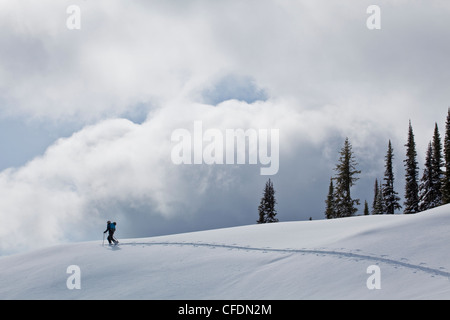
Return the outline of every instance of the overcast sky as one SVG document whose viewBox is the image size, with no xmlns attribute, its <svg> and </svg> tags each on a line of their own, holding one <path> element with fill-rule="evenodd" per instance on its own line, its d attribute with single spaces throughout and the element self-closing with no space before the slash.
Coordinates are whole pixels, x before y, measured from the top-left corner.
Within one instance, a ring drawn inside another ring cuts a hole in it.
<svg viewBox="0 0 450 320">
<path fill-rule="evenodd" d="M 374 179 L 383 177 L 388 140 L 392 139 L 397 193 L 403 198 L 405 145 L 410 119 L 414 129 L 421 170 L 426 147 L 437 121 L 443 138 L 445 119 L 450 102 L 450 4 L 447 0 L 375 1 L 380 9 L 380 29 L 370 30 L 366 23 L 371 14 L 366 10 L 374 1 L 274 0 L 98 1 L 0 0 L 0 255 L 61 242 L 102 239 L 106 220 L 111 219 L 118 222 L 117 238 L 140 237 L 256 223 L 257 209 L 266 180 L 271 177 L 276 193 L 279 221 L 323 219 L 329 181 L 345 138 L 349 137 L 362 174 L 352 191 L 354 196 L 372 203 Z M 279 170 L 274 176 L 260 175 L 261 164 L 175 165 L 170 157 L 175 144 L 170 135 L 177 129 L 185 129 L 194 135 L 194 121 L 201 121 L 204 131 L 210 129 L 225 133 L 227 129 L 279 130 Z M 78 18 L 66 9 L 73 4 L 79 8 L 80 29 L 71 29 L 66 26 Z"/>
</svg>

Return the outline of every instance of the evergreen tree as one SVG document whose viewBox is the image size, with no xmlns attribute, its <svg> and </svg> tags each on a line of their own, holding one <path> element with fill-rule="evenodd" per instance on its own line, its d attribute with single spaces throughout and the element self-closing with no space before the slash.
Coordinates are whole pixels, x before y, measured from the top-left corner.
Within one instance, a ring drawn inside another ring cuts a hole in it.
<svg viewBox="0 0 450 320">
<path fill-rule="evenodd" d="M 369 215 L 369 207 L 367 201 L 368 200 L 365 200 L 364 207 L 364 215 Z"/>
<path fill-rule="evenodd" d="M 440 136 L 438 128 L 437 123 L 435 123 L 435 128 L 433 138 L 433 146 L 432 151 L 433 149 L 432 165 L 433 169 L 432 173 L 434 193 L 433 208 L 442 204 L 442 195 L 441 190 L 443 173 L 442 168 L 444 165 L 442 158 L 442 149 Z"/>
<path fill-rule="evenodd" d="M 375 214 L 375 211 L 377 203 L 379 187 L 378 184 L 378 180 L 376 177 L 375 181 L 374 190 L 374 197 L 372 205 L 372 214 Z"/>
<path fill-rule="evenodd" d="M 330 181 L 329 190 L 328 194 L 327 199 L 325 202 L 326 204 L 326 208 L 325 215 L 327 219 L 337 218 L 336 217 L 335 207 L 334 194 L 334 189 L 333 180 L 331 177 Z"/>
<path fill-rule="evenodd" d="M 338 174 L 334 179 L 336 182 L 334 200 L 335 198 L 335 209 L 337 217 L 345 217 L 354 215 L 358 209 L 354 206 L 360 204 L 359 199 L 352 199 L 351 196 L 350 189 L 358 179 L 354 176 L 361 172 L 355 169 L 357 164 L 352 153 L 352 147 L 347 137 L 344 146 L 341 150 L 340 155 L 339 162 L 336 166 L 335 170 Z"/>
<path fill-rule="evenodd" d="M 404 161 L 406 170 L 405 181 L 406 179 L 405 192 L 405 200 L 404 204 L 405 206 L 404 213 L 406 214 L 419 212 L 419 199 L 418 170 L 417 153 L 414 138 L 413 129 L 410 120 L 409 124 L 408 141 L 405 146 L 407 147 L 406 158 Z"/>
<path fill-rule="evenodd" d="M 275 196 L 275 192 L 271 178 L 266 183 L 263 195 L 261 199 L 260 204 L 258 208 L 259 216 L 257 223 L 265 223 L 278 222 L 278 219 L 276 218 L 277 212 L 275 208 L 276 201 Z"/>
<path fill-rule="evenodd" d="M 381 184 L 380 186 L 379 184 L 378 189 L 376 192 L 376 196 L 373 213 L 372 213 L 373 215 L 378 214 L 384 214 L 385 212 L 385 207 L 383 195 L 383 190 Z"/>
<path fill-rule="evenodd" d="M 430 142 L 427 150 L 423 175 L 420 181 L 419 190 L 419 211 L 423 211 L 434 207 L 434 201 L 436 197 L 434 194 L 435 189 L 433 185 L 433 164 L 432 166 L 433 160 L 433 150 L 431 142 Z"/>
<path fill-rule="evenodd" d="M 441 191 L 442 195 L 442 204 L 450 203 L 450 109 L 449 107 L 446 123 L 446 127 L 444 141 L 444 151 L 445 171 L 443 174 L 442 187 Z"/>
<path fill-rule="evenodd" d="M 394 214 L 396 210 L 401 209 L 401 205 L 399 204 L 400 198 L 396 195 L 398 194 L 394 189 L 394 178 L 392 162 L 393 158 L 394 158 L 392 145 L 390 139 L 389 141 L 387 154 L 385 158 L 386 160 L 385 169 L 386 167 L 384 179 L 385 183 L 383 184 L 382 191 L 384 203 L 384 209 L 387 214 Z"/>
</svg>

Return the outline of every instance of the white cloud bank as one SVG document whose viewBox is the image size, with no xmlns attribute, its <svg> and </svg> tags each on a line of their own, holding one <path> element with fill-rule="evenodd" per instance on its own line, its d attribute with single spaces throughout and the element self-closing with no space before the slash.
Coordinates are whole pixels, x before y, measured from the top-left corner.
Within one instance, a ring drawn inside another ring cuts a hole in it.
<svg viewBox="0 0 450 320">
<path fill-rule="evenodd" d="M 339 109 L 335 107 L 326 107 L 326 112 L 314 110 L 301 112 L 287 101 L 271 101 L 248 103 L 230 99 L 216 106 L 185 102 L 165 107 L 150 113 L 148 119 L 140 125 L 125 119 L 109 119 L 86 127 L 68 138 L 59 139 L 40 157 L 34 159 L 22 167 L 3 171 L 0 175 L 0 192 L 3 196 L 0 206 L 0 240 L 0 252 L 6 253 L 43 245 L 65 241 L 99 238 L 100 230 L 107 219 L 117 219 L 122 225 L 122 235 L 133 236 L 133 230 L 138 229 L 145 233 L 147 223 L 148 234 L 153 234 L 158 227 L 155 223 L 158 219 L 172 221 L 170 231 L 183 231 L 187 219 L 200 229 L 215 220 L 228 224 L 253 223 L 263 183 L 269 176 L 260 176 L 261 163 L 249 164 L 248 157 L 244 165 L 227 164 L 219 165 L 173 164 L 172 151 L 179 143 L 171 140 L 172 133 L 179 129 L 184 129 L 194 134 L 194 121 L 201 121 L 205 132 L 210 129 L 224 133 L 230 129 L 256 129 L 279 130 L 279 173 L 271 178 L 280 182 L 300 174 L 320 176 L 324 171 L 314 173 L 317 165 L 322 166 L 336 157 L 334 153 L 325 154 L 325 150 L 333 133 L 343 136 L 347 130 L 348 122 L 335 122 L 336 117 L 349 120 L 356 128 L 366 128 L 362 135 L 370 135 L 370 128 L 376 126 L 368 118 L 363 121 L 352 115 L 338 115 Z M 313 154 L 305 150 L 316 148 Z M 130 214 L 136 208 L 138 216 Z M 321 195 L 313 190 L 316 198 Z M 369 138 L 360 136 L 361 141 Z M 313 165 L 304 165 L 312 161 Z"/>
<path fill-rule="evenodd" d="M 381 1 L 382 30 L 368 30 L 366 25 L 368 1 L 346 1 L 337 3 L 321 0 L 312 2 L 283 0 L 263 1 L 175 1 L 171 2 L 151 1 L 63 1 L 45 0 L 38 3 L 31 0 L 10 1 L 4 0 L 0 2 L 0 60 L 0 77 L 2 113 L 63 120 L 69 117 L 84 121 L 118 115 L 139 104 L 164 105 L 168 101 L 181 98 L 200 102 L 202 92 L 214 82 L 233 74 L 254 79 L 270 96 L 296 99 L 303 108 L 335 104 L 342 108 L 355 99 L 370 99 L 393 94 L 411 96 L 412 92 L 422 99 L 434 92 L 432 100 L 441 101 L 448 96 L 440 90 L 450 79 L 444 71 L 450 66 L 447 57 L 450 45 L 445 40 L 449 35 L 448 20 L 450 6 L 444 2 L 417 1 L 413 5 L 403 1 Z M 66 8 L 71 4 L 79 5 L 81 14 L 81 30 L 69 30 L 66 26 Z M 395 115 L 405 114 L 404 105 L 395 105 Z M 417 112 L 424 107 L 417 102 L 407 108 Z M 394 112 L 392 106 L 384 104 L 379 112 Z M 361 113 L 374 109 L 370 106 L 360 105 Z"/>
</svg>

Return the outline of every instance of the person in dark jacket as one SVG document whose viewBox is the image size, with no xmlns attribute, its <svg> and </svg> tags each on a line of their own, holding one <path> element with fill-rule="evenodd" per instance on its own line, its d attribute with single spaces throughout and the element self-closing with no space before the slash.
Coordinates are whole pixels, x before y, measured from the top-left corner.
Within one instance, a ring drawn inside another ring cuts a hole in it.
<svg viewBox="0 0 450 320">
<path fill-rule="evenodd" d="M 107 228 L 104 232 L 104 233 L 109 232 L 107 239 L 110 245 L 113 243 L 116 244 L 119 242 L 113 237 L 116 229 L 116 222 L 111 223 L 111 221 L 107 221 Z"/>
</svg>

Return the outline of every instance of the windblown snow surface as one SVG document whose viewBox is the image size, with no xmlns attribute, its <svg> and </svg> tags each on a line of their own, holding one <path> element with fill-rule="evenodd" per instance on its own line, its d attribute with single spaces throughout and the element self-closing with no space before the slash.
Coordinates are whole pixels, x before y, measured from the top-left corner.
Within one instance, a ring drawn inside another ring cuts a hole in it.
<svg viewBox="0 0 450 320">
<path fill-rule="evenodd" d="M 102 241 L 66 244 L 0 258 L 0 299 L 7 299 L 369 299 L 450 299 L 450 205 L 416 214 L 402 215 L 361 216 L 331 220 L 274 223 L 229 228 L 149 238 L 123 239 L 118 247 L 102 246 Z M 78 266 L 80 289 L 69 289 L 67 283 L 74 274 L 67 268 L 73 265 Z M 369 289 L 367 282 L 373 283 L 377 273 L 380 289 Z M 379 267 L 379 272 L 371 271 L 370 265 Z"/>
</svg>

